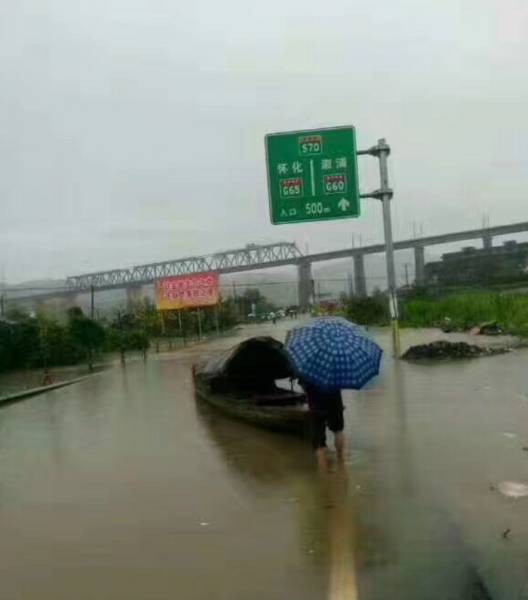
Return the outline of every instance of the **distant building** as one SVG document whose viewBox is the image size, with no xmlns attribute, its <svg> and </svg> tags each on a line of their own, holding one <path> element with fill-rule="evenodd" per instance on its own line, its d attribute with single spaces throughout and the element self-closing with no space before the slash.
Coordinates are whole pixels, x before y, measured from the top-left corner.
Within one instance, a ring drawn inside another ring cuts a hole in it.
<svg viewBox="0 0 528 600">
<path fill-rule="evenodd" d="M 528 280 L 528 242 L 520 243 L 509 241 L 500 246 L 479 249 L 472 247 L 466 247 L 461 251 L 443 254 L 441 261 L 426 263 L 425 268 L 425 283 L 430 286 L 437 285 L 442 286 L 487 284 L 500 283 Z"/>
</svg>

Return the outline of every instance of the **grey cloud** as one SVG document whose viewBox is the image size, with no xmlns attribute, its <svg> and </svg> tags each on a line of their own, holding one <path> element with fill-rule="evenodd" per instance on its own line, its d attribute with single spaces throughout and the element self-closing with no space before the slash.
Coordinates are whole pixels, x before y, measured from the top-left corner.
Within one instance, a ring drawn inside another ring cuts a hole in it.
<svg viewBox="0 0 528 600">
<path fill-rule="evenodd" d="M 361 219 L 344 223 L 274 227 L 268 222 L 263 137 L 266 132 L 347 123 L 356 124 L 360 146 L 368 146 L 384 135 L 392 145 L 391 178 L 396 193 L 393 204 L 395 237 L 409 237 L 414 220 L 429 233 L 476 226 L 486 212 L 493 224 L 525 219 L 524 196 L 528 190 L 526 116 L 528 89 L 524 60 L 527 53 L 526 9 L 520 0 L 425 3 L 417 0 L 316 2 L 271 0 L 251 7 L 241 1 L 177 3 L 165 0 L 24 0 L 5 4 L 0 29 L 0 165 L 0 264 L 12 281 L 115 267 L 240 246 L 250 241 L 293 239 L 315 251 L 351 244 L 352 233 L 372 242 L 382 239 L 379 206 L 366 202 Z M 361 159 L 361 188 L 376 187 L 376 165 Z"/>
</svg>

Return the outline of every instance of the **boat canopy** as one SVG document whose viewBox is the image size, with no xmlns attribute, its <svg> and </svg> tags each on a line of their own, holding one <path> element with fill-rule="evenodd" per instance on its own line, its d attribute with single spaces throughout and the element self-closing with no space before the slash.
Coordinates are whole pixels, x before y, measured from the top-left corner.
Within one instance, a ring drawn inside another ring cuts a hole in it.
<svg viewBox="0 0 528 600">
<path fill-rule="evenodd" d="M 201 366 L 197 371 L 210 385 L 213 391 L 245 390 L 259 392 L 272 391 L 275 387 L 275 380 L 294 376 L 293 367 L 282 343 L 271 337 L 256 337 L 248 339 Z"/>
</svg>

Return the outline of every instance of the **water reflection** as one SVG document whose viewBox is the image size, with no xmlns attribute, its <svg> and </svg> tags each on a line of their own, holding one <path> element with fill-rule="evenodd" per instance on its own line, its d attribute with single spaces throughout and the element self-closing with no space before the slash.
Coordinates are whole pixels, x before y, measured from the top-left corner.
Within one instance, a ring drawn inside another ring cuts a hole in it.
<svg viewBox="0 0 528 600">
<path fill-rule="evenodd" d="M 525 598 L 528 499 L 504 498 L 489 482 L 526 481 L 526 403 L 518 398 L 526 380 L 520 374 L 527 357 L 515 354 L 465 365 L 422 369 L 414 365 L 386 363 L 381 377 L 372 388 L 345 397 L 348 451 L 344 470 L 333 461 L 327 477 L 318 475 L 309 446 L 295 438 L 266 432 L 227 418 L 194 398 L 190 367 L 210 346 L 184 350 L 179 356 L 134 363 L 79 384 L 0 410 L 0 520 L 2 524 L 3 578 L 2 598 L 57 599 L 56 580 L 60 581 L 59 598 L 169 598 L 231 600 L 300 598 L 312 600 L 358 597 L 362 600 L 479 600 Z M 516 432 L 517 438 L 504 437 L 500 432 Z M 501 536 L 506 528 L 512 529 L 508 540 Z"/>
<path fill-rule="evenodd" d="M 226 418 L 197 398 L 197 414 L 229 469 L 254 494 L 265 494 L 266 488 L 284 487 L 285 499 L 293 506 L 298 525 L 299 543 L 303 553 L 312 565 L 326 570 L 328 579 L 328 599 L 358 598 L 355 555 L 356 551 L 356 519 L 354 497 L 359 491 L 350 480 L 348 467 L 331 461 L 329 472 L 323 474 L 317 473 L 309 447 L 305 442 L 284 435 L 269 433 Z M 361 552 L 372 549 L 371 545 L 362 545 Z M 368 558 L 363 555 L 363 561 L 368 563 Z"/>
<path fill-rule="evenodd" d="M 293 506 L 301 552 L 314 568 L 324 569 L 327 582 L 327 598 L 334 600 L 344 598 L 351 599 L 384 600 L 388 597 L 411 599 L 487 599 L 489 594 L 450 515 L 418 486 L 414 462 L 413 429 L 410 425 L 405 365 L 392 364 L 387 367 L 390 374 L 379 388 L 351 396 L 347 403 L 347 461 L 342 467 L 334 460 L 327 474 L 318 474 L 308 444 L 295 438 L 263 431 L 227 418 L 197 398 L 196 409 L 198 419 L 230 472 L 248 492 L 264 498 L 278 488 L 284 491 L 285 500 Z"/>
</svg>

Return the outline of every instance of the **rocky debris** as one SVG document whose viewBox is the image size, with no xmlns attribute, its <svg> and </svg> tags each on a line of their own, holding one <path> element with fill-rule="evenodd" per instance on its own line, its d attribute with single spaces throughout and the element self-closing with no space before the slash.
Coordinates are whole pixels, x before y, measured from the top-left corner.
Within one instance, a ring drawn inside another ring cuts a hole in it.
<svg viewBox="0 0 528 600">
<path fill-rule="evenodd" d="M 440 329 L 445 333 L 450 333 L 456 331 L 456 329 L 453 324 L 450 318 L 445 316 L 440 325 Z"/>
<path fill-rule="evenodd" d="M 484 323 L 478 326 L 478 334 L 483 335 L 487 335 L 492 336 L 501 335 L 503 332 L 499 325 L 495 322 L 487 322 L 489 323 Z"/>
<path fill-rule="evenodd" d="M 439 324 L 439 328 L 445 333 L 449 333 L 466 331 L 473 335 L 480 335 L 495 336 L 502 335 L 504 332 L 495 320 L 472 326 L 461 327 L 455 325 L 449 317 L 444 317 Z"/>
<path fill-rule="evenodd" d="M 488 356 L 508 352 L 510 348 L 502 347 L 492 348 L 474 345 L 463 342 L 452 342 L 443 340 L 439 340 L 431 343 L 413 346 L 408 349 L 401 358 L 408 360 L 437 359 L 453 359 L 472 358 L 482 356 Z"/>
</svg>

